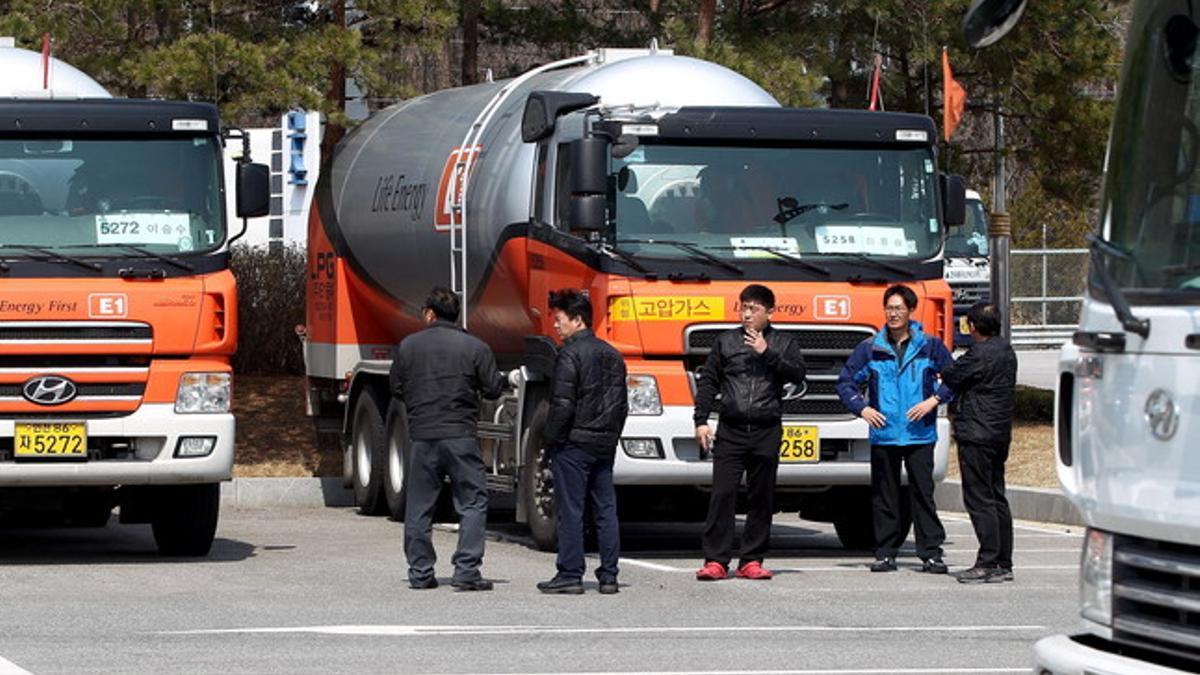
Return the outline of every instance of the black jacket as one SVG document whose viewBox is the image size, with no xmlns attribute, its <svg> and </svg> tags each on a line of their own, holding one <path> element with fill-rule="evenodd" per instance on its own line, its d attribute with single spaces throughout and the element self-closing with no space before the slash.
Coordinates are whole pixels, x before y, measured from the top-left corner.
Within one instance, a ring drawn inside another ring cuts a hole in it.
<svg viewBox="0 0 1200 675">
<path fill-rule="evenodd" d="M 404 403 L 407 411 L 410 437 L 416 440 L 433 440 L 476 436 L 480 394 L 488 398 L 497 398 L 504 390 L 505 380 L 497 369 L 493 353 L 484 343 L 452 323 L 438 319 L 424 329 L 405 338 L 400 344 L 390 372 L 392 395 Z"/>
<path fill-rule="evenodd" d="M 756 354 L 744 341 L 744 333 L 741 327 L 720 333 L 697 378 L 697 390 L 694 421 L 697 426 L 707 424 L 718 390 L 721 395 L 719 416 L 722 422 L 745 423 L 777 423 L 782 417 L 783 385 L 790 383 L 800 386 L 805 382 L 806 368 L 798 343 L 787 332 L 776 330 L 768 325 L 763 333 L 768 346 L 763 355 Z"/>
<path fill-rule="evenodd" d="M 548 446 L 555 447 L 568 443 L 599 456 L 613 456 L 628 413 L 627 388 L 627 373 L 623 358 L 615 348 L 597 337 L 587 328 L 567 338 L 557 355 L 548 414 L 544 435 Z"/>
<path fill-rule="evenodd" d="M 972 443 L 993 446 L 1010 444 L 1014 407 L 1017 358 L 1010 344 L 1003 337 L 995 336 L 981 342 L 976 342 L 952 365 L 941 372 L 943 383 L 955 392 L 955 399 L 951 406 L 953 432 L 959 443 Z"/>
</svg>

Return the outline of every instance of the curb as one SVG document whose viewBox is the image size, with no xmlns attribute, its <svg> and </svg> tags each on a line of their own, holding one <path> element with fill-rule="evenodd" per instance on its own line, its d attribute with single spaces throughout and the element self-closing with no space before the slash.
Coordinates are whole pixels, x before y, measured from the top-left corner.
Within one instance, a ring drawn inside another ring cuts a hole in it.
<svg viewBox="0 0 1200 675">
<path fill-rule="evenodd" d="M 221 484 L 221 504 L 228 508 L 303 508 L 348 507 L 354 505 L 353 491 L 343 487 L 341 477 L 323 477 L 319 478 L 237 478 Z M 1006 492 L 1014 519 L 1077 526 L 1084 524 L 1079 512 L 1059 490 L 1039 488 L 1009 487 Z M 961 482 L 947 480 L 937 485 L 934 496 L 940 510 L 964 512 Z"/>
<path fill-rule="evenodd" d="M 1084 522 L 1079 512 L 1059 490 L 1053 489 L 1025 487 L 1007 487 L 1006 492 L 1012 517 L 1016 520 L 1021 520 L 1068 525 L 1083 526 Z M 936 486 L 934 497 L 939 510 L 966 512 L 962 499 L 962 487 L 960 481 L 946 480 Z"/>
<path fill-rule="evenodd" d="M 342 478 L 338 477 L 287 478 L 237 478 L 221 484 L 220 498 L 222 506 L 228 508 L 306 508 L 345 507 L 354 505 L 353 491 L 342 486 Z"/>
</svg>

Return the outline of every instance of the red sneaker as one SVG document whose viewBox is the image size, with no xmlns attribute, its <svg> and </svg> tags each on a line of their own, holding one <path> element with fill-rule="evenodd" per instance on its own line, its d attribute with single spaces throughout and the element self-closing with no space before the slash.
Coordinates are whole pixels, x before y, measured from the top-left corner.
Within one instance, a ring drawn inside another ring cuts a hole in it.
<svg viewBox="0 0 1200 675">
<path fill-rule="evenodd" d="M 736 573 L 736 578 L 741 578 L 755 580 L 769 580 L 773 577 L 773 573 L 756 561 L 752 561 L 740 566 Z"/>
<path fill-rule="evenodd" d="M 695 574 L 697 580 L 702 581 L 713 581 L 722 580 L 727 578 L 727 568 L 719 563 L 714 561 L 709 561 L 699 570 Z"/>
</svg>

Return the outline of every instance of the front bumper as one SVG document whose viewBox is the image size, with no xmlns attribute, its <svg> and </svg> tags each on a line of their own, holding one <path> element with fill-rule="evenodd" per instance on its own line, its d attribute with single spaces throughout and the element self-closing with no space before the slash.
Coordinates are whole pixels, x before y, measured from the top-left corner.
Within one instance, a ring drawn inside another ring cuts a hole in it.
<svg viewBox="0 0 1200 675">
<path fill-rule="evenodd" d="M 659 459 L 630 458 L 618 445 L 614 466 L 614 482 L 619 485 L 683 485 L 712 486 L 712 461 L 701 457 L 695 438 L 691 407 L 665 406 L 662 415 L 628 417 L 621 437 L 627 439 L 657 439 L 665 456 Z M 870 485 L 870 452 L 868 425 L 859 418 L 821 420 L 785 418 L 784 424 L 817 426 L 821 441 L 832 441 L 845 448 L 835 458 L 817 463 L 780 463 L 778 472 L 777 487 L 816 487 L 838 485 Z M 937 421 L 938 440 L 934 450 L 934 480 L 943 480 L 947 470 L 950 433 L 949 419 L 940 416 Z"/>
<path fill-rule="evenodd" d="M 1090 647 L 1067 635 L 1057 635 L 1041 639 L 1034 646 L 1035 665 L 1034 670 L 1035 675 L 1181 675 L 1186 672 L 1153 664 Z"/>
<path fill-rule="evenodd" d="M 143 404 L 137 411 L 127 416 L 86 420 L 88 439 L 128 439 L 134 449 L 130 457 L 85 461 L 0 461 L 0 487 L 36 486 L 134 485 L 206 483 L 229 480 L 232 474 L 235 422 L 233 414 L 176 414 L 173 404 Z M 204 457 L 175 458 L 174 453 L 181 436 L 203 436 L 217 439 L 212 452 Z M 13 438 L 14 420 L 0 420 L 0 438 Z M 62 421 L 72 421 L 65 416 Z M 59 421 L 43 419 L 35 421 Z"/>
</svg>

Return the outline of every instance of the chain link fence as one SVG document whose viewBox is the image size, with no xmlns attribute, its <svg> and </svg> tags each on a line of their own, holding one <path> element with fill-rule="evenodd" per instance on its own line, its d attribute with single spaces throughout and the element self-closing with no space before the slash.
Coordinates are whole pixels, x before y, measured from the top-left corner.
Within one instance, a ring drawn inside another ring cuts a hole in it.
<svg viewBox="0 0 1200 675">
<path fill-rule="evenodd" d="M 1055 347 L 1068 340 L 1077 326 L 1085 287 L 1087 282 L 1088 249 L 1056 249 L 1042 248 L 1011 250 L 1011 300 L 1013 343 L 1019 345 Z"/>
</svg>

